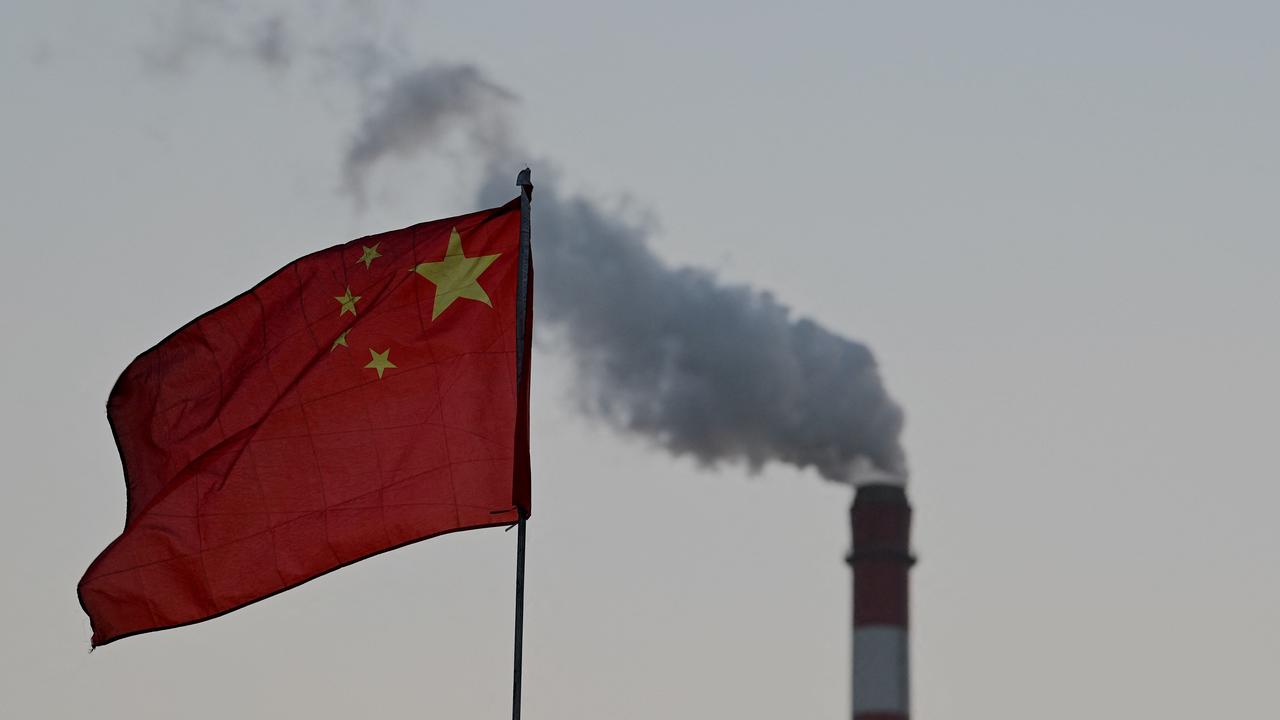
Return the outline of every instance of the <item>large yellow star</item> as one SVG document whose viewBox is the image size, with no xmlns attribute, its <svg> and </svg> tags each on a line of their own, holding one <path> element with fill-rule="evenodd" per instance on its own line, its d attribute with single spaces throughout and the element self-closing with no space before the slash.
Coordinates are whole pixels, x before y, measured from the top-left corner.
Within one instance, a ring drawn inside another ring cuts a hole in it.
<svg viewBox="0 0 1280 720">
<path fill-rule="evenodd" d="M 374 246 L 370 247 L 361 245 L 363 252 L 362 257 L 357 260 L 357 264 L 363 263 L 367 269 L 369 269 L 373 260 L 382 256 L 377 250 L 377 249 L 381 242 L 377 242 Z"/>
<path fill-rule="evenodd" d="M 460 236 L 455 227 L 451 233 L 446 253 L 442 261 L 418 264 L 413 270 L 436 285 L 433 313 L 433 320 L 438 317 L 458 298 L 476 300 L 492 307 L 491 299 L 477 281 L 480 276 L 501 254 L 467 257 L 464 253 Z"/>
<path fill-rule="evenodd" d="M 390 349 L 389 348 L 381 353 L 375 352 L 372 348 L 369 349 L 372 359 L 364 368 L 375 369 L 379 379 L 382 379 L 385 369 L 390 368 L 398 368 L 395 364 L 389 361 L 388 357 Z"/>
<path fill-rule="evenodd" d="M 339 302 L 341 306 L 340 317 L 348 312 L 356 316 L 356 304 L 361 298 L 361 296 L 352 296 L 349 287 L 347 287 L 343 296 L 335 296 L 335 300 Z"/>
</svg>

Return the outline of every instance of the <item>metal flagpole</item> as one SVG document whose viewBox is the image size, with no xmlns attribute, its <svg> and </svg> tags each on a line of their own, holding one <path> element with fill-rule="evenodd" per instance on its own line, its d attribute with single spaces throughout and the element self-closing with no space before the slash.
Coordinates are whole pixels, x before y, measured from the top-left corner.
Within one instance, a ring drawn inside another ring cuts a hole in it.
<svg viewBox="0 0 1280 720">
<path fill-rule="evenodd" d="M 513 695 L 512 715 L 513 720 L 519 720 L 521 715 L 522 665 L 522 644 L 524 609 L 524 574 L 526 539 L 526 519 L 524 510 L 520 510 L 518 526 L 516 584 L 515 627 L 514 654 Z"/>
<path fill-rule="evenodd" d="M 528 288 L 530 256 L 530 206 L 533 187 L 530 168 L 526 168 L 519 173 L 516 185 L 521 188 L 521 205 L 518 285 L 517 292 L 516 334 L 517 382 L 523 381 L 524 376 L 526 324 L 526 307 Z M 518 532 L 516 566 L 516 582 L 512 720 L 521 720 L 522 662 L 527 508 L 518 508 Z"/>
</svg>

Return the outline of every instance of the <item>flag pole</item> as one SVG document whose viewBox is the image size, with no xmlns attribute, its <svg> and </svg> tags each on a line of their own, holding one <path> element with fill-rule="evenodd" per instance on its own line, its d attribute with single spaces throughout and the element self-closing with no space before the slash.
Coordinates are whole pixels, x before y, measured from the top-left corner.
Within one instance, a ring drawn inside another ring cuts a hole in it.
<svg viewBox="0 0 1280 720">
<path fill-rule="evenodd" d="M 519 512 L 517 550 L 515 623 L 513 691 L 512 720 L 521 720 L 522 671 L 522 658 L 524 607 L 526 528 L 526 516 L 522 508 Z"/>
<path fill-rule="evenodd" d="M 533 187 L 530 168 L 525 168 L 518 175 L 516 185 L 521 188 L 520 203 L 519 271 L 517 292 L 516 337 L 517 382 L 523 382 L 525 377 L 526 315 L 530 259 L 530 206 Z M 527 508 L 518 507 L 516 570 L 512 719 L 520 720 L 521 714 L 525 570 Z"/>
</svg>

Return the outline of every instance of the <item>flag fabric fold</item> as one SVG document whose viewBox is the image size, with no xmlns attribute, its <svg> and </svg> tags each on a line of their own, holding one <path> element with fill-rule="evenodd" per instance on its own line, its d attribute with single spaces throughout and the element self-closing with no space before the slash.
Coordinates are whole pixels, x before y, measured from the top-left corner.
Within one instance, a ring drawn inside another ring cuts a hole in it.
<svg viewBox="0 0 1280 720">
<path fill-rule="evenodd" d="M 530 298 L 518 298 L 520 201 L 502 207 L 379 234 L 313 253 L 286 266 L 243 294 L 192 321 L 134 360 L 123 372 L 108 399 L 108 416 L 120 454 L 127 486 L 126 528 L 90 565 L 78 587 L 79 601 L 92 622 L 94 646 L 144 632 L 198 622 L 239 608 L 371 555 L 448 532 L 513 523 L 530 510 L 527 414 L 529 329 L 517 339 L 517 312 L 531 318 Z M 517 378 L 517 351 L 526 358 Z"/>
</svg>

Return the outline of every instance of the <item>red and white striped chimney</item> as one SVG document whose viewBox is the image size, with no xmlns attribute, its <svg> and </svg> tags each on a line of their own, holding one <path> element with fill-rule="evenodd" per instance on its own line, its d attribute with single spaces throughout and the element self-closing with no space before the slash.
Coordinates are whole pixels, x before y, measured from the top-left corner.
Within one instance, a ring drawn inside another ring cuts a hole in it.
<svg viewBox="0 0 1280 720">
<path fill-rule="evenodd" d="M 872 483 L 858 487 L 851 510 L 852 546 L 849 562 L 853 569 L 853 655 L 852 712 L 854 720 L 908 720 L 909 714 L 908 571 L 915 561 L 910 552 L 910 529 L 911 511 L 903 486 L 895 484 Z"/>
</svg>

